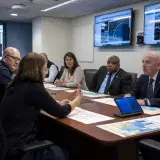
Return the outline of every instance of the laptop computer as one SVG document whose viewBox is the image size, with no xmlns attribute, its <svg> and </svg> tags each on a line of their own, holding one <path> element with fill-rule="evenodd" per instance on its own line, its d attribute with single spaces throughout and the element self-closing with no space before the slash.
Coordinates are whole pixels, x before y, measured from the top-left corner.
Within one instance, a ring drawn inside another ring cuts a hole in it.
<svg viewBox="0 0 160 160">
<path fill-rule="evenodd" d="M 114 99 L 115 103 L 116 103 L 118 108 L 119 108 L 120 112 L 114 114 L 115 116 L 122 117 L 134 116 L 135 115 L 143 114 L 143 111 L 141 107 L 137 101 L 134 97 L 126 97 L 122 98 L 118 98 Z"/>
</svg>

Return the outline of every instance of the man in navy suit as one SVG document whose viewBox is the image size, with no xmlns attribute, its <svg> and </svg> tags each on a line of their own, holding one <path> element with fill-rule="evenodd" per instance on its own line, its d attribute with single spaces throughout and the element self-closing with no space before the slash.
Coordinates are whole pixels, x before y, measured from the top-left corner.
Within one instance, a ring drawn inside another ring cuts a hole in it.
<svg viewBox="0 0 160 160">
<path fill-rule="evenodd" d="M 127 93 L 131 92 L 132 88 L 132 76 L 128 73 L 124 71 L 124 70 L 120 68 L 120 61 L 119 57 L 115 56 L 110 56 L 107 61 L 107 65 L 105 66 L 101 66 L 100 68 L 94 76 L 92 80 L 91 88 L 89 88 L 90 90 L 95 92 L 107 94 L 115 96 L 121 95 L 122 96 Z"/>
<path fill-rule="evenodd" d="M 159 72 L 160 66 L 160 56 L 153 52 L 151 52 L 149 53 L 143 57 L 142 62 L 143 66 L 143 70 L 144 74 L 140 76 L 139 80 L 136 85 L 136 86 L 133 91 L 133 95 L 137 98 L 140 105 L 148 105 L 160 107 L 160 70 Z M 158 154 L 157 154 L 153 151 L 147 149 L 147 147 L 140 147 L 140 151 L 142 152 L 143 158 L 145 160 L 156 160 L 160 159 Z M 159 137 L 153 137 L 153 139 L 160 140 Z M 126 95 L 124 96 L 128 96 L 130 95 Z"/>
<path fill-rule="evenodd" d="M 160 70 L 159 72 L 160 66 L 160 55 L 156 55 L 158 54 L 151 52 L 149 53 L 143 57 L 142 62 L 143 66 L 143 70 L 144 74 L 140 76 L 140 77 L 136 85 L 136 86 L 133 91 L 133 95 L 138 99 L 139 104 L 143 106 L 144 105 L 148 105 L 160 107 Z"/>
</svg>

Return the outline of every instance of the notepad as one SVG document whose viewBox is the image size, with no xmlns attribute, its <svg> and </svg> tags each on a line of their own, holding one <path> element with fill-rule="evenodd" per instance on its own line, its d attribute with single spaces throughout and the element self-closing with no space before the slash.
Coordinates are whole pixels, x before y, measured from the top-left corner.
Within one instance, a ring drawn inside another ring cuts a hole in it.
<svg viewBox="0 0 160 160">
<path fill-rule="evenodd" d="M 93 101 L 106 104 L 110 105 L 117 106 L 113 98 L 101 98 L 99 99 L 92 99 Z"/>
</svg>

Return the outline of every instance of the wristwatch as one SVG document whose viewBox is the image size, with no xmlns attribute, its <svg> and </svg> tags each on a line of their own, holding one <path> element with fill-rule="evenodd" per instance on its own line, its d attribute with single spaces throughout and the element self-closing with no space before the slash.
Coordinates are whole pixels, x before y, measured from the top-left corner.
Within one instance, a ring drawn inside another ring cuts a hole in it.
<svg viewBox="0 0 160 160">
<path fill-rule="evenodd" d="M 149 100 L 148 99 L 144 99 L 145 105 L 145 106 L 149 106 L 150 104 Z"/>
</svg>

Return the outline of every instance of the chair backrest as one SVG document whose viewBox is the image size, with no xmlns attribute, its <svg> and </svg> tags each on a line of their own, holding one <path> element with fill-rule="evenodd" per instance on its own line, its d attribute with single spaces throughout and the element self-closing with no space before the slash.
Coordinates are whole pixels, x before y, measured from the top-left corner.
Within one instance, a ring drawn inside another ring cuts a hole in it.
<svg viewBox="0 0 160 160">
<path fill-rule="evenodd" d="M 136 84 L 137 80 L 137 75 L 139 74 L 136 73 L 128 72 L 132 77 L 132 88 L 134 88 Z"/>
<path fill-rule="evenodd" d="M 59 79 L 60 79 L 62 75 L 65 68 L 64 66 L 61 66 L 61 68 L 59 72 Z"/>
<path fill-rule="evenodd" d="M 91 85 L 93 77 L 98 70 L 96 69 L 84 69 L 84 73 L 87 87 L 90 89 L 91 87 Z"/>
<path fill-rule="evenodd" d="M 6 154 L 7 150 L 7 144 L 5 132 L 2 126 L 1 121 L 0 124 L 0 160 L 3 160 Z"/>
</svg>

